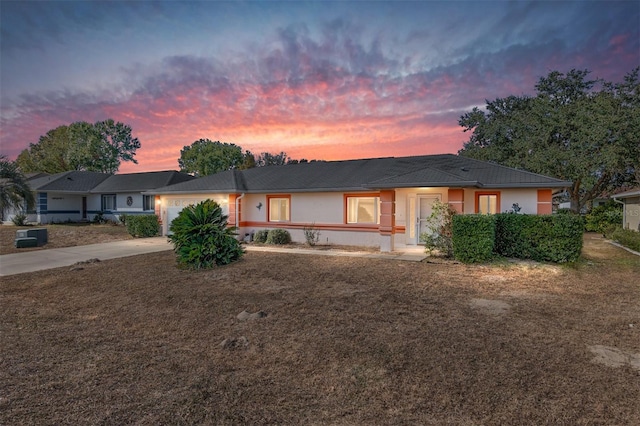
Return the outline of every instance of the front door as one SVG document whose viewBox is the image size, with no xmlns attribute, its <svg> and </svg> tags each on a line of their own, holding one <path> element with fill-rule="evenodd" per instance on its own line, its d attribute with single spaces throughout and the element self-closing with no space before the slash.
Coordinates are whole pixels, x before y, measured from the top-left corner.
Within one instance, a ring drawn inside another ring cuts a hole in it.
<svg viewBox="0 0 640 426">
<path fill-rule="evenodd" d="M 418 196 L 419 201 L 418 206 L 419 210 L 417 215 L 418 217 L 418 238 L 421 233 L 429 232 L 427 227 L 428 223 L 427 221 L 432 213 L 432 207 L 434 202 L 440 198 L 432 195 L 430 196 Z"/>
<path fill-rule="evenodd" d="M 420 234 L 428 231 L 427 226 L 427 220 L 432 213 L 432 207 L 434 202 L 440 199 L 440 195 L 419 195 L 415 198 L 411 197 L 409 199 L 408 213 L 409 237 L 407 240 L 407 244 L 421 244 L 420 238 Z"/>
</svg>

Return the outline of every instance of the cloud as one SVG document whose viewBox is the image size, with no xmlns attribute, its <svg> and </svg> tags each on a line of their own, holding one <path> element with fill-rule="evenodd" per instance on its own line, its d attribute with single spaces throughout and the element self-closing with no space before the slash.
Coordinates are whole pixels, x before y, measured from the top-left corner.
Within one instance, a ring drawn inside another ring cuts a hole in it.
<svg viewBox="0 0 640 426">
<path fill-rule="evenodd" d="M 176 169 L 180 149 L 200 138 L 233 142 L 253 151 L 285 151 L 294 158 L 333 159 L 388 155 L 404 155 L 458 151 L 466 137 L 457 124 L 458 116 L 491 98 L 532 92 L 537 79 L 552 70 L 598 66 L 593 72 L 617 82 L 638 60 L 638 31 L 622 26 L 619 32 L 606 28 L 607 39 L 591 45 L 569 36 L 556 23 L 537 22 L 538 3 L 510 4 L 506 12 L 490 21 L 512 29 L 501 31 L 485 23 L 472 30 L 479 36 L 450 40 L 452 34 L 436 28 L 406 30 L 403 35 L 370 32 L 363 23 L 345 17 L 327 20 L 313 26 L 299 21 L 278 27 L 257 41 L 210 52 L 172 54 L 152 61 L 142 60 L 123 66 L 107 88 L 90 91 L 69 89 L 24 94 L 13 103 L 3 102 L 0 118 L 2 150 L 12 158 L 52 128 L 78 120 L 95 121 L 110 118 L 130 124 L 143 146 L 138 152 L 139 168 L 124 164 L 122 170 Z M 36 46 L 39 39 L 23 37 L 23 45 Z M 67 17 L 67 22 L 81 22 L 81 15 Z M 435 52 L 451 54 L 432 62 Z M 43 32 L 54 36 L 58 30 L 54 25 Z M 536 33 L 531 27 L 550 29 L 547 34 Z M 593 24 L 592 14 L 578 25 Z M 588 32 L 585 38 L 595 37 L 599 27 Z M 391 42 L 399 39 L 406 43 L 402 49 Z M 494 42 L 493 32 L 497 32 L 500 43 Z M 152 11 L 164 17 L 166 10 Z"/>
</svg>

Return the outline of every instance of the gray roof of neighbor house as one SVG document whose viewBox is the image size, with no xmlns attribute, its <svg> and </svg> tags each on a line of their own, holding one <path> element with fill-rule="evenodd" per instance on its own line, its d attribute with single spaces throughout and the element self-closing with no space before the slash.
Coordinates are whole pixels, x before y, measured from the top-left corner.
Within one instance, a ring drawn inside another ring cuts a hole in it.
<svg viewBox="0 0 640 426">
<path fill-rule="evenodd" d="M 612 195 L 611 198 L 618 199 L 618 198 L 622 198 L 622 199 L 635 197 L 640 196 L 640 187 L 636 188 L 634 188 L 627 191 L 626 191 Z"/>
<path fill-rule="evenodd" d="M 570 186 L 569 182 L 492 163 L 467 158 L 451 154 L 421 156 L 377 158 L 369 159 L 325 162 L 321 161 L 280 166 L 259 167 L 246 170 L 231 170 L 185 182 L 148 191 L 155 194 L 208 193 L 212 192 L 231 193 L 318 192 L 341 191 L 360 191 L 376 189 L 419 187 L 462 187 L 493 188 L 560 188 Z"/>
<path fill-rule="evenodd" d="M 150 172 L 112 175 L 90 190 L 91 193 L 112 193 L 135 192 L 141 192 L 151 190 L 155 188 L 168 186 L 196 179 L 195 177 L 187 174 L 175 171 L 158 171 L 156 172 Z"/>
<path fill-rule="evenodd" d="M 96 172 L 80 171 L 67 171 L 60 173 L 38 177 L 29 180 L 29 184 L 33 191 L 44 192 L 59 192 L 76 193 L 74 192 L 86 193 L 99 184 L 111 176 L 110 174 Z"/>
</svg>

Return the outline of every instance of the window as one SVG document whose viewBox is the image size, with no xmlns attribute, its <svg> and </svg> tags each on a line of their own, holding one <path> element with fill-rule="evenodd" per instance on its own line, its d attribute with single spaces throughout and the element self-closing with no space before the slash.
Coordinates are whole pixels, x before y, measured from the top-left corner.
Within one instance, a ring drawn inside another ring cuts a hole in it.
<svg viewBox="0 0 640 426">
<path fill-rule="evenodd" d="M 114 194 L 104 194 L 106 195 L 102 195 L 102 199 L 101 208 L 102 211 L 111 211 L 116 210 L 116 195 Z"/>
<path fill-rule="evenodd" d="M 367 196 L 368 197 L 354 196 L 346 196 L 347 206 L 346 205 L 347 212 L 346 217 L 347 223 L 370 224 L 379 223 L 379 209 L 380 201 L 379 197 Z"/>
<path fill-rule="evenodd" d="M 144 195 L 143 198 L 143 210 L 147 211 L 150 210 L 154 210 L 155 208 L 154 202 L 155 200 L 155 196 L 153 195 Z"/>
<path fill-rule="evenodd" d="M 290 219 L 290 196 L 268 196 L 268 220 L 271 222 L 288 222 Z"/>
<path fill-rule="evenodd" d="M 500 193 L 476 193 L 476 213 L 485 214 L 497 214 L 500 210 Z"/>
</svg>

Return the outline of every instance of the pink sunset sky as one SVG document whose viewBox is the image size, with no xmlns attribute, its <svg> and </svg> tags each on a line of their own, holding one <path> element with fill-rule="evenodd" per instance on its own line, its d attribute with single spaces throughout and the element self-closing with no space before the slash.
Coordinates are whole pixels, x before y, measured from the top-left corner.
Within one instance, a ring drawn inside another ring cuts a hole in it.
<svg viewBox="0 0 640 426">
<path fill-rule="evenodd" d="M 640 3 L 635 1 L 603 2 L 240 2 L 1 2 L 0 153 L 12 159 L 52 128 L 78 121 L 93 122 L 110 118 L 130 125 L 142 145 L 135 156 L 139 164 L 122 163 L 120 173 L 178 169 L 179 150 L 201 138 L 233 143 L 254 153 L 284 151 L 292 158 L 331 160 L 457 152 L 468 138 L 458 123 L 458 118 L 475 106 L 483 106 L 486 99 L 531 93 L 538 79 L 553 70 L 591 69 L 591 77 L 617 81 L 640 64 Z"/>
</svg>

